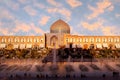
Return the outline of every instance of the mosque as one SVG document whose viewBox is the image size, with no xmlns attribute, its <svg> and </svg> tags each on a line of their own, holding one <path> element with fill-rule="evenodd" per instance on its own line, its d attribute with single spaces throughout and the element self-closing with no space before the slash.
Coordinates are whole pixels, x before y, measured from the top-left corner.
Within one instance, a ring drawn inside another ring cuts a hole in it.
<svg viewBox="0 0 120 80">
<path fill-rule="evenodd" d="M 18 49 L 31 48 L 44 48 L 42 47 L 54 48 L 54 47 L 58 48 L 62 46 L 64 46 L 68 48 L 70 47 L 70 45 L 71 43 L 73 48 L 77 47 L 86 48 L 84 49 L 93 48 L 98 49 L 107 48 L 111 48 L 115 49 L 116 48 L 120 48 L 120 36 L 84 36 L 74 35 L 70 34 L 70 29 L 69 25 L 65 22 L 62 20 L 60 19 L 58 20 L 51 25 L 50 29 L 50 33 L 45 33 L 44 35 L 38 36 L 13 36 L 15 35 L 11 36 L 0 36 L 0 49 L 4 48 L 7 49 L 13 49 L 20 48 Z"/>
</svg>

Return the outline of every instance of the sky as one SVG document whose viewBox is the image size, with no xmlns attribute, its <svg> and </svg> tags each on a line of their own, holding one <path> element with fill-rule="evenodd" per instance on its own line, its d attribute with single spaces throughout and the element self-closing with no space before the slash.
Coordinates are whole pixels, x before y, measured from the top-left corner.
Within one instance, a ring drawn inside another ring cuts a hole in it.
<svg viewBox="0 0 120 80">
<path fill-rule="evenodd" d="M 50 26 L 56 21 L 60 19 L 61 19 L 67 23 L 69 24 L 71 30 L 71 34 L 76 35 L 89 35 L 87 36 L 96 35 L 100 36 L 109 35 L 120 35 L 120 0 L 0 0 L 0 36 L 8 35 L 27 36 L 39 36 L 44 34 L 45 33 L 49 33 L 50 31 Z"/>
</svg>

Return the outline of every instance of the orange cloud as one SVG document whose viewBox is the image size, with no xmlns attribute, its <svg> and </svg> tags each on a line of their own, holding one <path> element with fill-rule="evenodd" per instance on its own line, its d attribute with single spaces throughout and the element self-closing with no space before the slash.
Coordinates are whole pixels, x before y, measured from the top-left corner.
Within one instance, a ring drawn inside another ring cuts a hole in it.
<svg viewBox="0 0 120 80">
<path fill-rule="evenodd" d="M 16 27 L 12 30 L 15 32 L 16 32 L 20 31 L 27 32 L 31 29 L 29 25 L 24 23 L 18 22 L 16 20 Z"/>
<path fill-rule="evenodd" d="M 101 28 L 102 23 L 98 22 L 92 23 L 94 24 L 90 24 L 87 22 L 82 22 L 81 24 L 84 28 L 89 30 L 92 31 L 98 29 L 100 26 Z"/>
<path fill-rule="evenodd" d="M 43 16 L 39 22 L 40 25 L 45 25 L 48 21 L 50 18 L 49 16 Z"/>
<path fill-rule="evenodd" d="M 13 35 L 13 33 L 9 31 L 11 30 L 7 28 L 4 28 L 0 27 L 0 34 L 5 35 Z"/>
<path fill-rule="evenodd" d="M 107 9 L 110 11 L 112 11 L 114 7 L 110 1 L 108 0 L 103 0 L 102 2 L 98 2 L 97 4 L 97 8 L 91 7 L 93 6 L 88 6 L 89 9 L 93 11 L 93 13 L 88 16 L 88 19 L 91 19 L 96 17 L 103 13 L 105 13 L 103 12 Z"/>
<path fill-rule="evenodd" d="M 16 26 L 12 31 L 16 33 L 17 32 L 21 31 L 25 32 L 29 32 L 33 31 L 37 34 L 43 34 L 45 32 L 41 29 L 39 28 L 41 27 L 36 27 L 33 23 L 27 24 L 22 22 L 16 21 Z M 34 33 L 30 33 L 28 34 L 32 34 Z"/>
<path fill-rule="evenodd" d="M 118 31 L 115 27 L 107 26 L 105 27 L 103 27 L 102 30 L 103 34 L 106 35 L 116 35 L 117 30 Z"/>
<path fill-rule="evenodd" d="M 106 22 L 102 19 L 98 19 L 98 21 L 90 24 L 91 23 L 86 22 L 82 22 L 81 25 L 84 26 L 82 27 L 91 31 L 97 30 L 102 31 L 102 34 L 105 35 L 115 35 L 119 34 L 120 31 L 119 30 L 116 26 L 104 26 L 104 22 Z"/>
<path fill-rule="evenodd" d="M 41 29 L 37 27 L 32 23 L 31 25 L 30 23 L 31 27 L 31 31 L 32 29 L 35 33 L 40 34 L 44 34 L 45 32 Z"/>
<path fill-rule="evenodd" d="M 81 3 L 80 0 L 66 0 L 67 3 L 73 8 L 77 7 L 82 5 L 82 1 Z"/>
<path fill-rule="evenodd" d="M 0 33 L 4 35 L 8 34 L 8 29 L 6 28 L 2 29 L 4 28 L 0 28 Z"/>
</svg>

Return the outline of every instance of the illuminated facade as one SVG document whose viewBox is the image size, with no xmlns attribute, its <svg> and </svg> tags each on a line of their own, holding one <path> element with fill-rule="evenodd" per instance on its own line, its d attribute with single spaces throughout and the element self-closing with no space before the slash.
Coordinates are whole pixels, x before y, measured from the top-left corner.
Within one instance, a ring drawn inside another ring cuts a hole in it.
<svg viewBox="0 0 120 80">
<path fill-rule="evenodd" d="M 70 28 L 68 24 L 63 21 L 64 20 L 59 19 L 59 20 L 53 23 L 50 28 L 50 33 L 45 33 L 44 35 L 40 36 L 0 36 L 0 48 L 4 48 L 11 49 L 18 48 L 22 49 L 27 48 L 32 48 L 36 47 L 39 48 L 44 47 L 53 48 L 53 47 L 60 48 L 58 47 L 65 45 L 63 46 L 69 47 L 69 44 L 73 43 L 73 47 L 78 47 L 87 48 L 85 49 L 93 47 L 96 49 L 97 48 L 101 49 L 105 47 L 110 48 L 120 48 L 120 36 L 87 36 L 71 35 L 70 32 Z"/>
<path fill-rule="evenodd" d="M 0 48 L 5 48 L 9 49 L 18 48 L 22 49 L 27 48 L 40 47 L 44 47 L 45 41 L 44 35 L 42 36 L 0 36 Z"/>
</svg>

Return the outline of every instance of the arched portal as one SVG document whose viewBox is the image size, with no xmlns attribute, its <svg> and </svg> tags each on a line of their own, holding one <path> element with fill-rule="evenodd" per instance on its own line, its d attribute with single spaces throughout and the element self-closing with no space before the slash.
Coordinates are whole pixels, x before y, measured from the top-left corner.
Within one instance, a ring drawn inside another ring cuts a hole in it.
<svg viewBox="0 0 120 80">
<path fill-rule="evenodd" d="M 84 49 L 88 49 L 88 44 L 84 44 L 83 47 L 84 45 Z"/>
<path fill-rule="evenodd" d="M 56 36 L 52 36 L 50 39 L 50 46 L 54 47 L 52 46 L 58 46 L 58 38 Z"/>
<path fill-rule="evenodd" d="M 94 44 L 90 44 L 90 48 L 89 46 L 90 49 L 94 49 Z"/>
<path fill-rule="evenodd" d="M 12 48 L 13 50 L 13 43 L 12 45 L 11 43 L 7 45 L 7 49 L 11 50 Z"/>
<path fill-rule="evenodd" d="M 112 49 L 113 49 L 113 45 L 111 44 L 109 44 L 109 48 Z"/>
<path fill-rule="evenodd" d="M 38 49 L 39 47 L 39 45 L 38 44 L 34 44 L 33 47 L 34 49 Z"/>
</svg>

